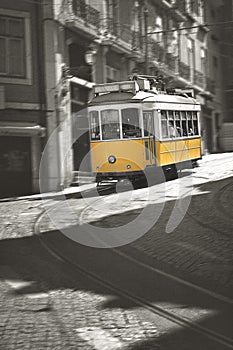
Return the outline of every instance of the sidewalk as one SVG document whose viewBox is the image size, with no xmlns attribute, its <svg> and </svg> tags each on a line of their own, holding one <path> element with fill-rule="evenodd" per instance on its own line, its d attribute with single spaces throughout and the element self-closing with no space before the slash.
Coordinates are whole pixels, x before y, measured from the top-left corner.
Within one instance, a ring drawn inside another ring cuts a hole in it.
<svg viewBox="0 0 233 350">
<path fill-rule="evenodd" d="M 54 197 L 70 196 L 96 187 L 96 183 L 88 183 L 86 184 L 81 184 L 78 186 L 72 186 L 68 187 L 61 191 L 56 191 L 44 193 L 40 193 L 31 195 L 21 196 L 16 197 L 2 198 L 0 199 L 0 203 L 3 202 L 11 201 L 24 200 L 32 200 L 49 199 L 56 198 Z M 215 153 L 217 154 L 212 154 L 204 155 L 202 159 L 197 162 L 200 166 L 203 164 L 217 160 L 225 158 L 229 158 L 231 155 L 233 158 L 233 153 Z"/>
<path fill-rule="evenodd" d="M 56 198 L 64 196 L 71 196 L 74 194 L 76 194 L 89 189 L 96 187 L 96 183 L 91 183 L 93 184 L 85 184 L 78 186 L 74 186 L 68 187 L 61 191 L 54 191 L 29 195 L 13 197 L 0 198 L 0 203 L 3 202 L 17 201 L 28 200 L 41 200 Z"/>
</svg>

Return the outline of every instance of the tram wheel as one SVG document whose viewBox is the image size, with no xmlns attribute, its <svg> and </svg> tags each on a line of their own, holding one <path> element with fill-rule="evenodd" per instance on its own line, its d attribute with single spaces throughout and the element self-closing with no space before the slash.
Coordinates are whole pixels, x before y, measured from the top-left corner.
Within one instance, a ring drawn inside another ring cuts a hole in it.
<svg viewBox="0 0 233 350">
<path fill-rule="evenodd" d="M 168 181 L 173 180 L 178 178 L 178 176 L 177 169 L 175 164 L 173 164 L 163 167 L 163 169 L 166 181 Z"/>
</svg>

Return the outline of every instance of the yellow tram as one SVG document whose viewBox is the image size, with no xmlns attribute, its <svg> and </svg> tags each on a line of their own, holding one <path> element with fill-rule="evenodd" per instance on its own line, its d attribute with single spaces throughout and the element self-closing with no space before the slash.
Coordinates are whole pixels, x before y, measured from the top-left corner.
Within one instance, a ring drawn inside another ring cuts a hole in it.
<svg viewBox="0 0 233 350">
<path fill-rule="evenodd" d="M 128 178 L 132 181 L 144 174 L 146 170 L 162 167 L 166 178 L 177 177 L 177 167 L 181 167 L 184 162 L 195 162 L 201 158 L 200 111 L 200 105 L 193 97 L 188 94 L 190 91 L 175 90 L 163 91 L 158 86 L 156 78 L 145 76 L 137 76 L 134 80 L 95 85 L 93 89 L 94 95 L 88 106 L 88 113 L 90 129 L 90 140 L 92 172 L 96 175 L 97 183 L 106 180 L 116 180 Z"/>
</svg>

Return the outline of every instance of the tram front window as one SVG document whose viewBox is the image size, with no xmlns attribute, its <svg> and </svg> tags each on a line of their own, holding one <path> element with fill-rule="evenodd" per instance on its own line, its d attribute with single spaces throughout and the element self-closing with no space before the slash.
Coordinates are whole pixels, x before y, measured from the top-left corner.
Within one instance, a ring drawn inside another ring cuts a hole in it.
<svg viewBox="0 0 233 350">
<path fill-rule="evenodd" d="M 123 109 L 122 112 L 122 126 L 123 138 L 132 138 L 141 137 L 142 135 L 141 126 L 140 128 L 139 119 L 139 110 L 135 108 L 129 108 L 127 109 Z"/>
<path fill-rule="evenodd" d="M 101 117 L 102 135 L 102 139 L 104 140 L 115 139 L 119 139 L 120 137 L 120 127 L 119 114 L 118 110 L 108 109 L 110 110 L 107 110 L 101 111 Z"/>
</svg>

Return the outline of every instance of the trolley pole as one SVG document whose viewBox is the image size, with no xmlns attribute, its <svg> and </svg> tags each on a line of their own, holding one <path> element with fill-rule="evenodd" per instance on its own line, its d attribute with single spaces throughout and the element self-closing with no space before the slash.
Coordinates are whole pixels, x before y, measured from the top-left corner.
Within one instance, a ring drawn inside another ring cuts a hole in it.
<svg viewBox="0 0 233 350">
<path fill-rule="evenodd" d="M 148 9 L 146 5 L 144 8 L 144 18 L 145 34 L 145 73 L 147 76 L 148 72 Z"/>
</svg>

